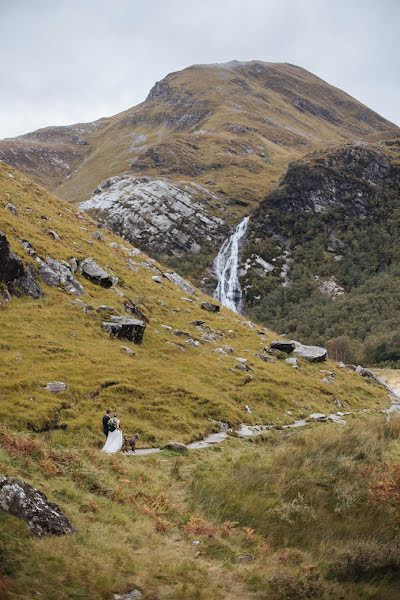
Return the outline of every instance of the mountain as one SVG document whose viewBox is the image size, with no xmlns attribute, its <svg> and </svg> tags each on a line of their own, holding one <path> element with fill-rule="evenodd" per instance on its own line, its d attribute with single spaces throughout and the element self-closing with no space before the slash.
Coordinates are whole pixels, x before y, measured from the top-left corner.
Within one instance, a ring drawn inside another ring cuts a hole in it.
<svg viewBox="0 0 400 600">
<path fill-rule="evenodd" d="M 290 164 L 278 188 L 266 197 L 252 216 L 242 260 L 242 278 L 247 308 L 253 316 L 281 332 L 326 344 L 331 348 L 331 355 L 348 362 L 400 364 L 400 258 L 398 242 L 400 227 L 400 138 L 373 144 L 361 142 L 336 146 L 312 154 Z"/>
<path fill-rule="evenodd" d="M 0 594 L 6 598 L 60 600 L 74 598 L 173 599 L 251 599 L 295 597 L 300 588 L 305 596 L 333 598 L 396 597 L 395 584 L 386 572 L 398 559 L 394 524 L 392 459 L 399 429 L 394 417 L 389 423 L 381 413 L 389 404 L 386 390 L 366 371 L 363 376 L 331 361 L 316 363 L 268 348 L 275 334 L 226 309 L 210 312 L 210 298 L 156 261 L 7 165 L 0 163 L 0 417 Z M 139 448 L 194 441 L 227 425 L 237 429 L 245 421 L 244 437 L 231 431 L 224 443 L 179 454 L 179 444 L 149 456 L 102 455 L 101 417 L 107 407 L 118 411 L 125 433 L 139 433 Z M 357 582 L 347 581 L 356 568 Z M 316 540 L 323 531 L 324 547 Z"/>
<path fill-rule="evenodd" d="M 61 197 L 73 202 L 86 201 L 85 206 L 110 223 L 113 228 L 157 257 L 177 264 L 175 257 L 184 257 L 183 270 L 198 275 L 210 261 L 232 225 L 256 208 L 265 195 L 275 187 L 290 161 L 319 148 L 354 140 L 377 139 L 398 135 L 398 128 L 350 96 L 303 69 L 289 64 L 233 61 L 225 64 L 197 65 L 169 75 L 155 85 L 144 102 L 120 114 L 91 123 L 60 127 L 50 127 L 12 139 L 0 142 L 0 159 L 18 168 Z M 181 229 L 188 212 L 191 216 L 189 226 Z M 148 226 L 150 232 L 138 235 L 143 223 Z M 184 204 L 176 201 L 181 196 Z"/>
</svg>

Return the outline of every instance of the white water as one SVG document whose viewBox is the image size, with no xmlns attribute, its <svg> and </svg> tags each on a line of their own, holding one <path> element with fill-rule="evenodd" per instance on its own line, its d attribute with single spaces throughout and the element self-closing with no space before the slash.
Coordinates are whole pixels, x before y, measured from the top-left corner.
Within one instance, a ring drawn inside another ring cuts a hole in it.
<svg viewBox="0 0 400 600">
<path fill-rule="evenodd" d="M 240 312 L 242 301 L 242 290 L 238 279 L 239 253 L 241 242 L 246 233 L 249 219 L 247 215 L 239 224 L 232 235 L 225 240 L 217 256 L 214 261 L 214 269 L 218 283 L 213 296 L 218 300 L 226 307 L 236 312 Z"/>
</svg>

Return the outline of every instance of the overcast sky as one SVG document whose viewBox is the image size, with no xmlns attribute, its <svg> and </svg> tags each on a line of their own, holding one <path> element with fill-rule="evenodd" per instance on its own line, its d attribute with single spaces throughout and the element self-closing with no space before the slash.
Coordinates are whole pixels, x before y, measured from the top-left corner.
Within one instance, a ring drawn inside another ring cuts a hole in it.
<svg viewBox="0 0 400 600">
<path fill-rule="evenodd" d="M 400 125 L 400 78 L 398 32 L 400 17 L 400 0 L 0 0 L 0 138 L 21 134 L 44 126 L 89 121 L 117 113 L 142 101 L 154 83 L 169 73 L 193 64 L 257 59 L 266 61 L 289 62 L 302 66 L 349 93 L 384 116 Z"/>
</svg>

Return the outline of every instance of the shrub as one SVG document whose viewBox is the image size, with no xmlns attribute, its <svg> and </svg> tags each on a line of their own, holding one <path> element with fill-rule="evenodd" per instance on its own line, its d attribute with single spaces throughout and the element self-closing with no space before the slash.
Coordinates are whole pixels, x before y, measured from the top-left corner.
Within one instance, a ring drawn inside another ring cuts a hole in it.
<svg viewBox="0 0 400 600">
<path fill-rule="evenodd" d="M 341 581 L 355 581 L 370 580 L 383 577 L 400 578 L 400 543 L 396 542 L 390 543 L 381 543 L 371 540 L 360 540 L 349 545 L 345 548 L 338 550 L 335 560 L 331 564 L 329 571 L 330 576 Z"/>
<path fill-rule="evenodd" d="M 286 571 L 282 571 L 275 574 L 267 580 L 269 594 L 268 597 L 271 600 L 299 600 L 306 599 L 329 600 L 345 600 L 347 596 L 345 594 L 338 585 L 326 581 L 319 572 L 313 571 L 303 575 L 296 574 Z"/>
</svg>

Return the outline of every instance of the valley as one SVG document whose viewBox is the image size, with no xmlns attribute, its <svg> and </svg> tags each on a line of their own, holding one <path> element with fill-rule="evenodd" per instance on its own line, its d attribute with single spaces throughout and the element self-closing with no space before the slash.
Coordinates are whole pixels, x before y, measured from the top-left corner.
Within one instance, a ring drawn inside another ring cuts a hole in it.
<svg viewBox="0 0 400 600">
<path fill-rule="evenodd" d="M 156 83 L 143 103 L 117 115 L 89 123 L 47 128 L 0 142 L 0 600 L 92 600 L 298 600 L 397 600 L 399 593 L 399 537 L 397 529 L 400 482 L 399 463 L 400 407 L 399 235 L 400 129 L 351 97 L 303 69 L 289 63 L 236 62 L 188 67 Z M 136 436 L 136 450 L 105 455 L 101 415 L 116 411 L 124 434 Z"/>
</svg>

